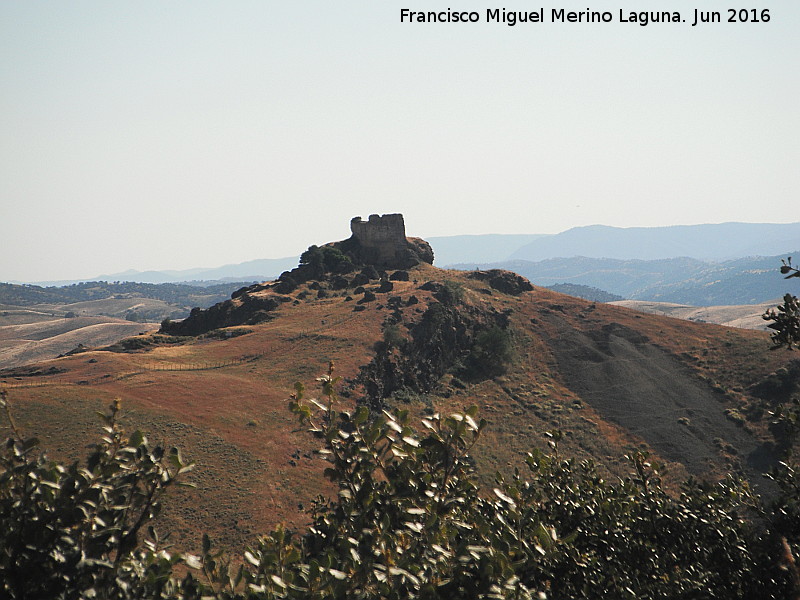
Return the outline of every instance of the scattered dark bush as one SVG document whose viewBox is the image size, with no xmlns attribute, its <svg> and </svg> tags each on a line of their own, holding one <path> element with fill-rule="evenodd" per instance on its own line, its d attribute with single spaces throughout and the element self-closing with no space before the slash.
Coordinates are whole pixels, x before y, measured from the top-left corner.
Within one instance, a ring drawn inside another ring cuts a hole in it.
<svg viewBox="0 0 800 600">
<path fill-rule="evenodd" d="M 369 284 L 370 280 L 368 276 L 363 273 L 359 273 L 354 276 L 350 284 L 355 287 L 362 286 Z"/>
<path fill-rule="evenodd" d="M 283 274 L 279 280 L 273 285 L 273 289 L 276 293 L 281 294 L 289 294 L 296 290 L 298 286 L 297 282 L 291 275 L 287 274 Z"/>
<path fill-rule="evenodd" d="M 468 274 L 468 277 L 482 281 L 486 281 L 491 287 L 503 293 L 511 295 L 518 295 L 526 291 L 530 291 L 534 288 L 527 279 L 513 272 L 499 269 L 494 269 L 486 271 L 473 271 Z"/>
<path fill-rule="evenodd" d="M 381 278 L 378 272 L 373 265 L 368 265 L 362 269 L 361 274 L 366 277 L 370 280 L 375 280 Z"/>
<path fill-rule="evenodd" d="M 434 293 L 434 297 L 445 306 L 455 306 L 463 301 L 464 293 L 464 288 L 460 283 L 447 280 Z"/>
<path fill-rule="evenodd" d="M 477 335 L 469 355 L 466 360 L 466 369 L 462 372 L 465 377 L 479 379 L 498 376 L 504 373 L 513 358 L 513 346 L 510 331 L 496 325 L 486 330 L 482 331 Z"/>
<path fill-rule="evenodd" d="M 418 287 L 420 290 L 436 292 L 442 287 L 442 284 L 432 281 L 428 281 Z"/>
<path fill-rule="evenodd" d="M 410 277 L 408 272 L 404 270 L 397 270 L 391 274 L 389 279 L 393 281 L 409 281 Z"/>
<path fill-rule="evenodd" d="M 340 290 L 348 288 L 350 284 L 349 280 L 345 277 L 340 275 L 332 278 L 330 281 L 331 288 L 334 290 Z"/>
<path fill-rule="evenodd" d="M 357 302 L 360 304 L 370 302 L 376 300 L 376 295 L 372 292 L 368 290 L 366 290 L 363 295 L 361 299 Z"/>
<path fill-rule="evenodd" d="M 306 279 L 312 278 L 317 279 L 322 278 L 327 273 L 336 273 L 340 274 L 352 271 L 354 266 L 351 259 L 339 249 L 331 246 L 325 246 L 319 247 L 313 244 L 301 255 L 299 263 L 300 265 L 299 270 L 303 271 L 307 273 Z"/>
</svg>

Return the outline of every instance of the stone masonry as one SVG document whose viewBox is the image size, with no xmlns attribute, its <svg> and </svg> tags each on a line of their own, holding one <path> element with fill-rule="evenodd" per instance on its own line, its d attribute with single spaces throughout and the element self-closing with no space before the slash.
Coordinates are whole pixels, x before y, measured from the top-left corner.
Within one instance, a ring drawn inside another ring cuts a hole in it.
<svg viewBox="0 0 800 600">
<path fill-rule="evenodd" d="M 405 226 L 402 214 L 388 214 L 382 215 L 372 214 L 366 222 L 359 217 L 353 218 L 350 223 L 352 239 L 358 243 L 358 257 L 366 263 L 387 268 L 403 269 L 411 267 L 422 262 L 433 263 L 433 252 L 428 243 L 418 238 L 407 238 L 405 232 Z"/>
</svg>

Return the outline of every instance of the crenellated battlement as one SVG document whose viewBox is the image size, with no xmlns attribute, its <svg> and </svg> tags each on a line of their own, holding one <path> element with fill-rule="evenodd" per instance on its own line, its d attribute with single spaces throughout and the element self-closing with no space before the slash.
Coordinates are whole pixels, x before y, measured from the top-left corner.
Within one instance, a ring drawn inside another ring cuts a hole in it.
<svg viewBox="0 0 800 600">
<path fill-rule="evenodd" d="M 374 214 L 370 215 L 368 221 L 364 221 L 361 217 L 355 217 L 351 220 L 350 225 L 352 234 L 357 238 L 362 245 L 369 246 L 394 242 L 400 244 L 405 243 L 406 237 L 404 219 L 402 214 L 397 213 L 393 214 L 380 215 Z"/>
</svg>

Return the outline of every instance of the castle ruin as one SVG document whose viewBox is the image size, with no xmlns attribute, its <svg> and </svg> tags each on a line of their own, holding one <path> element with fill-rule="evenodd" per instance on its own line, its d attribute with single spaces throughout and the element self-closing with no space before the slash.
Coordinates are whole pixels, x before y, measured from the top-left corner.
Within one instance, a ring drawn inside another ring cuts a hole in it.
<svg viewBox="0 0 800 600">
<path fill-rule="evenodd" d="M 422 262 L 433 263 L 433 252 L 429 244 L 420 238 L 406 238 L 404 219 L 402 214 L 396 213 L 382 215 L 372 214 L 366 222 L 360 216 L 352 218 L 350 225 L 352 234 L 351 240 L 357 243 L 359 258 L 365 263 L 388 268 L 402 269 L 411 267 Z"/>
</svg>

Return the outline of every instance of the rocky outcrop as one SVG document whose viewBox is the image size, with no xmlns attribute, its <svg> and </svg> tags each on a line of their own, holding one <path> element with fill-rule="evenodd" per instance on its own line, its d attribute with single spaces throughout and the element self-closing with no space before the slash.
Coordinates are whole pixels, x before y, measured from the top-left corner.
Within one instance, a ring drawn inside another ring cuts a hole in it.
<svg viewBox="0 0 800 600">
<path fill-rule="evenodd" d="M 271 295 L 256 295 L 239 290 L 238 295 L 230 300 L 217 304 L 207 309 L 194 308 L 188 317 L 180 321 L 166 321 L 162 323 L 160 333 L 181 336 L 196 336 L 218 328 L 240 325 L 251 325 L 266 321 L 274 318 L 273 311 L 278 308 L 283 301 L 289 299 Z"/>
<path fill-rule="evenodd" d="M 533 287 L 527 279 L 515 273 L 509 271 L 498 269 L 494 269 L 486 271 L 475 271 L 468 274 L 471 279 L 487 282 L 493 288 L 503 293 L 511 295 L 519 295 L 524 292 L 533 290 Z"/>
<path fill-rule="evenodd" d="M 373 279 L 383 279 L 387 277 L 385 270 L 408 269 L 423 263 L 433 264 L 434 255 L 430 244 L 421 238 L 406 237 L 403 216 L 399 214 L 371 215 L 366 222 L 357 216 L 351 220 L 351 237 L 345 240 L 311 247 L 301 255 L 300 264 L 295 268 L 280 275 L 278 285 L 283 286 L 275 291 L 282 293 L 291 293 L 297 285 L 314 280 L 322 281 L 334 276 L 342 276 L 361 269 L 361 273 L 352 284 L 360 286 Z"/>
<path fill-rule="evenodd" d="M 510 355 L 496 353 L 497 345 L 491 346 L 492 336 L 508 340 L 509 315 L 485 306 L 471 306 L 461 303 L 446 285 L 437 284 L 438 288 L 434 295 L 435 300 L 429 303 L 419 320 L 404 323 L 401 310 L 402 298 L 391 299 L 386 303 L 394 306 L 396 318 L 384 325 L 384 339 L 375 345 L 375 355 L 371 362 L 361 368 L 355 382 L 363 386 L 365 394 L 363 402 L 376 411 L 383 409 L 385 399 L 404 388 L 415 393 L 427 393 L 435 389 L 444 374 L 451 372 L 466 380 L 478 381 L 500 374 L 506 367 L 498 363 Z M 409 331 L 408 336 L 388 337 L 386 325 L 401 326 Z M 405 304 L 410 305 L 419 301 L 412 295 Z M 432 289 L 424 285 L 419 288 Z"/>
</svg>

